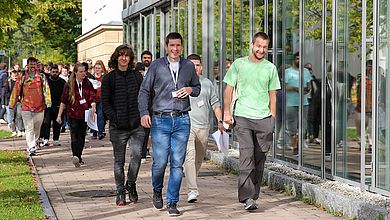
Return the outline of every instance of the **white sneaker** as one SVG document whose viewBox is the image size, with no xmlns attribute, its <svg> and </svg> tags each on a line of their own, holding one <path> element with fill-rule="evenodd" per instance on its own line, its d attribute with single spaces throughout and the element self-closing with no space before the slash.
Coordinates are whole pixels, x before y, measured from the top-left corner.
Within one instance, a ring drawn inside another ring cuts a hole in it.
<svg viewBox="0 0 390 220">
<path fill-rule="evenodd" d="M 89 143 L 89 141 L 86 137 L 85 139 L 85 143 Z"/>
<path fill-rule="evenodd" d="M 60 140 L 54 140 L 53 142 L 53 146 L 61 146 L 61 145 L 59 141 Z"/>
<path fill-rule="evenodd" d="M 12 132 L 11 136 L 14 137 L 16 137 L 18 133 L 14 131 L 15 132 Z"/>
<path fill-rule="evenodd" d="M 0 119 L 0 124 L 8 124 L 8 122 L 3 119 Z"/>
<path fill-rule="evenodd" d="M 43 139 L 42 143 L 44 147 L 45 146 L 48 146 L 49 142 L 49 140 L 47 139 Z"/>
<path fill-rule="evenodd" d="M 80 162 L 78 157 L 77 156 L 73 156 L 72 158 L 72 162 L 73 164 L 76 168 L 80 167 Z"/>
<path fill-rule="evenodd" d="M 188 200 L 187 198 L 188 203 L 195 203 L 193 202 L 197 201 L 198 193 L 195 191 L 190 191 L 188 194 Z"/>
<path fill-rule="evenodd" d="M 146 158 L 141 158 L 141 164 L 143 164 L 147 162 Z"/>
<path fill-rule="evenodd" d="M 37 149 L 38 151 L 37 147 L 31 147 L 33 148 L 29 148 L 27 149 L 29 157 L 30 156 L 35 156 L 36 154 Z"/>
</svg>

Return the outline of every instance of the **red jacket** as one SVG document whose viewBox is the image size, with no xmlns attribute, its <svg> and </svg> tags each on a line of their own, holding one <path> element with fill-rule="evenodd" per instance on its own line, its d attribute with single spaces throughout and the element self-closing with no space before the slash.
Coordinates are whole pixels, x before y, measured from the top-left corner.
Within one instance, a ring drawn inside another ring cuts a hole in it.
<svg viewBox="0 0 390 220">
<path fill-rule="evenodd" d="M 96 103 L 96 96 L 95 91 L 92 85 L 87 78 L 85 78 L 82 83 L 82 99 L 79 92 L 77 83 L 75 83 L 75 101 L 72 105 L 68 97 L 69 86 L 69 82 L 68 81 L 64 87 L 61 99 L 61 102 L 65 104 L 66 106 L 66 113 L 69 118 L 78 119 L 85 119 L 85 110 L 88 110 L 91 106 L 92 103 Z M 81 104 L 81 100 L 85 99 L 85 103 Z"/>
</svg>

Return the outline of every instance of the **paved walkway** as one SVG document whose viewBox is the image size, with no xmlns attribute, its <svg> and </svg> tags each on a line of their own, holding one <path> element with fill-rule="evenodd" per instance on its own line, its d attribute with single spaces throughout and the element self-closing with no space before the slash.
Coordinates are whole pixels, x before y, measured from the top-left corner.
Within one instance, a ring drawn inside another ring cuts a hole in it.
<svg viewBox="0 0 390 220">
<path fill-rule="evenodd" d="M 153 207 L 152 202 L 151 171 L 150 172 L 151 159 L 144 164 L 142 164 L 137 183 L 139 202 L 122 207 L 115 206 L 112 147 L 107 137 L 103 141 L 93 140 L 86 144 L 86 148 L 83 153 L 83 159 L 86 165 L 76 169 L 71 162 L 70 138 L 68 132 L 60 136 L 62 146 L 56 147 L 51 146 L 43 148 L 34 159 L 35 164 L 42 182 L 58 219 L 77 219 L 81 220 L 92 219 L 171 219 L 164 209 L 158 210 Z M 212 163 L 206 162 L 201 170 L 199 180 L 200 196 L 197 203 L 190 204 L 186 202 L 186 196 L 184 183 L 180 194 L 181 198 L 178 207 L 183 215 L 173 218 L 186 219 L 309 219 L 339 219 L 315 207 L 296 200 L 281 193 L 270 190 L 266 187 L 262 188 L 259 202 L 260 206 L 258 210 L 251 212 L 245 211 L 242 204 L 237 202 L 237 176 L 225 173 Z M 19 149 L 26 144 L 21 138 L 19 141 L 0 141 L 0 149 Z M 167 185 L 167 177 L 164 184 Z M 164 188 L 164 197 L 166 188 Z"/>
</svg>

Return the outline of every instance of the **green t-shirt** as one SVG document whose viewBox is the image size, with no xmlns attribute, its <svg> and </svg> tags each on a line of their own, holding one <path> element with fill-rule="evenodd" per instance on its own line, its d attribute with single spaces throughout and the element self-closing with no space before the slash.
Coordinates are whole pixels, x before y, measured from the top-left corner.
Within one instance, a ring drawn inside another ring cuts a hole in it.
<svg viewBox="0 0 390 220">
<path fill-rule="evenodd" d="M 260 119 L 265 118 L 271 115 L 269 107 L 269 91 L 281 89 L 276 66 L 264 58 L 260 63 L 255 63 L 249 60 L 248 56 L 237 59 L 238 60 L 234 61 L 226 74 L 223 81 L 229 85 L 234 87 L 237 81 L 237 75 L 238 77 L 238 98 L 235 106 L 234 115 L 253 119 Z"/>
</svg>

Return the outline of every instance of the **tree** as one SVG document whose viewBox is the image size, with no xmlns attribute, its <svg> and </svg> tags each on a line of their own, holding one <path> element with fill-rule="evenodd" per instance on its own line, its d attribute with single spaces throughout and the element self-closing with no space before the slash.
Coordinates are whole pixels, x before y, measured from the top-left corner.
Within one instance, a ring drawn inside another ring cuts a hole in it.
<svg viewBox="0 0 390 220">
<path fill-rule="evenodd" d="M 73 62 L 76 60 L 77 48 L 74 39 L 81 34 L 81 0 L 35 0 L 31 1 L 25 0 L 12 0 L 7 2 L 9 10 L 3 11 L 12 11 L 9 16 L 7 22 L 11 23 L 7 26 L 2 26 L 0 34 L 0 48 L 10 48 L 13 59 L 18 61 L 29 56 L 35 56 L 43 62 Z M 3 9 L 6 3 L 0 3 Z M 0 23 L 5 20 L 0 19 Z"/>
</svg>

